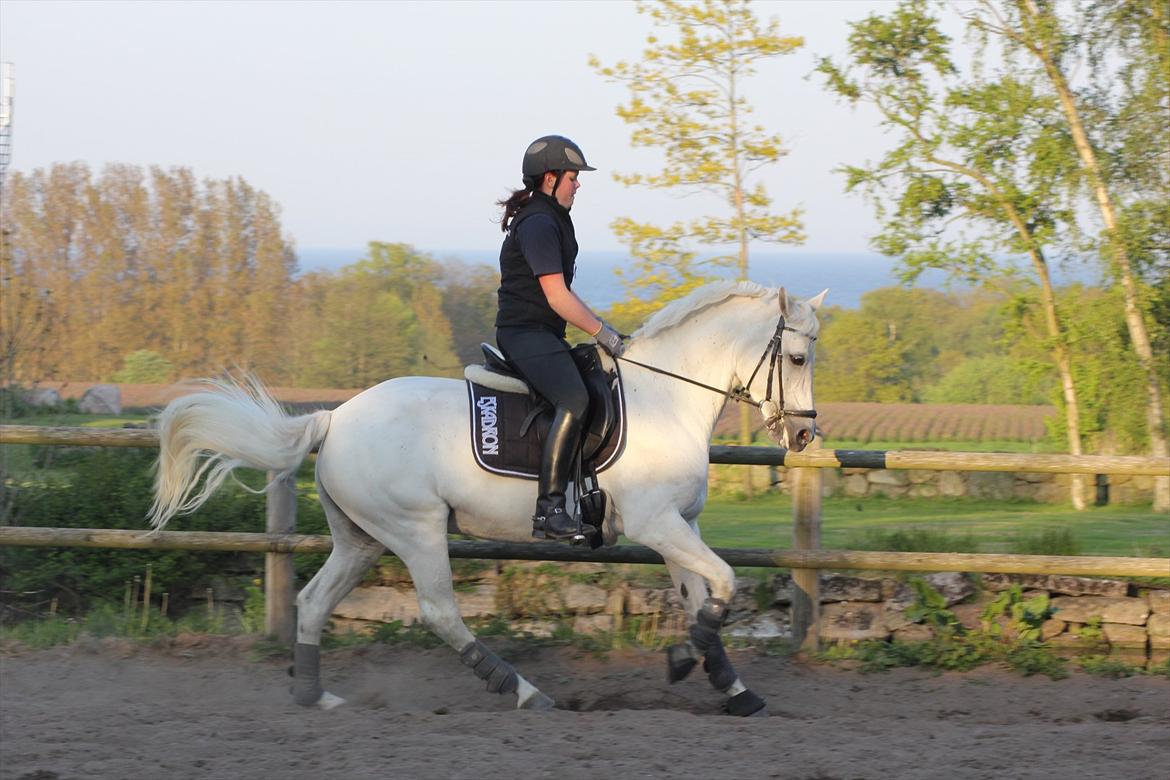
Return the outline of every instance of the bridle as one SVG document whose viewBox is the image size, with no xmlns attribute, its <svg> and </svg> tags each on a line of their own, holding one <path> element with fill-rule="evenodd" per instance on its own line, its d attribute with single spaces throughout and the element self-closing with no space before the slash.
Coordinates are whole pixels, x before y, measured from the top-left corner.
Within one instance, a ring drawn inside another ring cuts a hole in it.
<svg viewBox="0 0 1170 780">
<path fill-rule="evenodd" d="M 764 426 L 774 433 L 785 417 L 799 417 L 814 419 L 818 416 L 816 410 L 788 409 L 784 407 L 782 344 L 783 333 L 787 331 L 802 335 L 810 341 L 815 341 L 817 337 L 802 333 L 786 324 L 785 317 L 781 315 L 774 333 L 762 353 L 748 381 L 741 386 L 723 390 L 657 367 L 642 363 L 623 356 L 619 360 L 695 385 L 724 396 L 729 400 L 752 405 L 759 409 L 764 418 Z M 768 375 L 765 398 L 757 403 L 748 389 L 756 377 L 766 358 L 768 362 Z M 773 401 L 773 378 L 778 378 L 777 388 L 778 392 L 777 399 Z"/>
</svg>

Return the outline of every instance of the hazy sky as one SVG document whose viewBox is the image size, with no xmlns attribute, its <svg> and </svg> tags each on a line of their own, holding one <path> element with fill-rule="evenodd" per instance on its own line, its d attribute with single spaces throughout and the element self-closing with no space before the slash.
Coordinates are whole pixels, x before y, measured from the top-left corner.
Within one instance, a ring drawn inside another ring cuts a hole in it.
<svg viewBox="0 0 1170 780">
<path fill-rule="evenodd" d="M 201 177 L 241 176 L 281 203 L 284 226 L 299 247 L 359 247 L 371 240 L 404 241 L 426 250 L 493 248 L 501 239 L 493 201 L 518 185 L 522 151 L 534 137 L 556 132 L 574 137 L 598 172 L 584 175 L 573 215 L 583 249 L 619 249 L 608 225 L 618 215 L 663 222 L 713 211 L 713 202 L 618 185 L 608 172 L 657 171 L 658 153 L 629 146 L 629 130 L 613 111 L 628 95 L 623 85 L 605 82 L 586 65 L 591 52 L 607 64 L 639 58 L 651 21 L 623 0 L 436 2 L 56 2 L 4 0 L 0 3 L 0 58 L 15 63 L 16 97 L 12 171 L 81 159 L 97 169 L 107 162 L 190 167 Z M 850 22 L 894 6 L 882 0 L 781 0 L 755 4 L 757 16 L 779 18 L 782 34 L 804 36 L 805 48 L 764 64 L 746 88 L 759 122 L 781 134 L 791 154 L 762 176 L 778 210 L 800 205 L 806 210 L 807 251 L 865 251 L 874 226 L 871 208 L 855 195 L 844 195 L 838 165 L 877 157 L 884 145 L 873 113 L 839 104 L 811 74 L 814 55 L 841 55 Z"/>
</svg>

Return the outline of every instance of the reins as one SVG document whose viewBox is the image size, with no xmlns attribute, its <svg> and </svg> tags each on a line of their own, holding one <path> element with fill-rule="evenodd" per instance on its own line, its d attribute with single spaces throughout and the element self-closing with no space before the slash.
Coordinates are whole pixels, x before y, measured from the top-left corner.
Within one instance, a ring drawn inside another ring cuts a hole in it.
<svg viewBox="0 0 1170 780">
<path fill-rule="evenodd" d="M 702 388 L 739 402 L 755 403 L 743 388 L 734 388 L 729 391 L 722 390 L 718 388 L 672 372 L 622 356 L 617 359 L 646 369 L 650 371 L 676 379 Z"/>
<path fill-rule="evenodd" d="M 785 319 L 782 315 L 778 322 L 775 332 L 764 349 L 749 379 L 743 386 L 724 390 L 715 387 L 664 369 L 637 361 L 623 356 L 617 359 L 696 386 L 718 394 L 740 403 L 747 403 L 762 410 L 764 405 L 772 400 L 773 382 L 782 346 L 782 336 L 784 331 L 799 333 L 796 329 L 787 326 Z M 775 420 L 788 416 L 804 417 L 814 419 L 818 416 L 816 410 L 789 410 L 784 408 L 783 382 L 781 377 L 778 388 L 777 413 L 769 420 L 774 424 Z M 756 377 L 766 358 L 769 362 L 767 387 L 764 400 L 757 402 L 748 389 Z M 816 341 L 816 336 L 805 336 L 811 341 Z M 784 364 L 780 361 L 781 371 Z"/>
</svg>

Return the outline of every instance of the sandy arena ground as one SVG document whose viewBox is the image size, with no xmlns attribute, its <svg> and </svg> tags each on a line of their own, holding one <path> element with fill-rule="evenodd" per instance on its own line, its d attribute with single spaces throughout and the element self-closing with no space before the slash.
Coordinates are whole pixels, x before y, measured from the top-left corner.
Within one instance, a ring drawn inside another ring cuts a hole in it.
<svg viewBox="0 0 1170 780">
<path fill-rule="evenodd" d="M 917 669 L 867 675 L 803 661 L 734 650 L 732 658 L 745 681 L 768 699 L 771 718 L 739 719 L 720 714 L 721 699 L 701 673 L 672 686 L 665 683 L 663 653 L 616 652 L 603 659 L 568 648 L 489 639 L 491 645 L 558 702 L 559 711 L 545 714 L 511 711 L 508 699 L 489 694 L 447 649 L 376 646 L 331 651 L 322 658 L 326 686 L 351 702 L 332 712 L 301 709 L 291 702 L 285 662 L 253 661 L 244 641 L 195 638 L 152 649 L 110 642 L 0 657 L 0 778 L 7 780 L 184 780 L 424 778 L 583 778 L 783 778 L 795 780 L 1026 778 L 1129 780 L 1170 778 L 1170 680 L 1147 677 L 1112 680 L 1075 673 L 1070 679 L 1026 678 L 997 669 L 937 675 Z"/>
</svg>

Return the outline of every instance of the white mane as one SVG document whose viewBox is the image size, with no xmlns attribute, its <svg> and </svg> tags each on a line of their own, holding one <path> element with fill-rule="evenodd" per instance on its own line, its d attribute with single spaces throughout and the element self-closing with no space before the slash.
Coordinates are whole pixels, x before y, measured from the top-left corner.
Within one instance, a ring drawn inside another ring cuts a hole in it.
<svg viewBox="0 0 1170 780">
<path fill-rule="evenodd" d="M 678 325 L 691 315 L 733 296 L 763 297 L 778 294 L 775 288 L 770 289 L 751 281 L 719 281 L 701 287 L 687 295 L 670 303 L 655 313 L 633 334 L 633 338 L 652 337 L 663 331 Z"/>
</svg>

